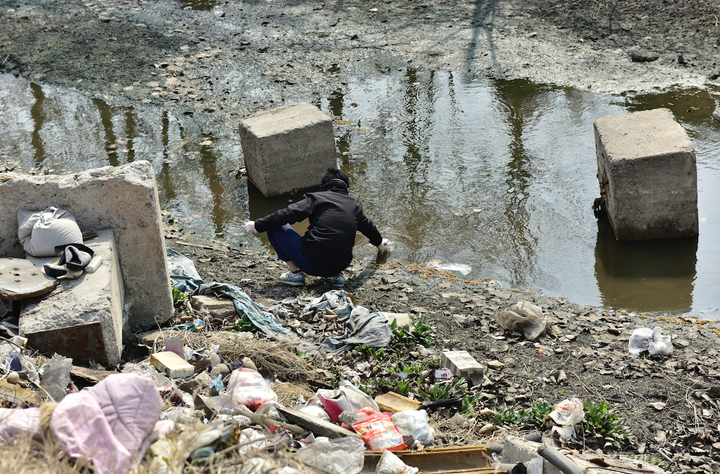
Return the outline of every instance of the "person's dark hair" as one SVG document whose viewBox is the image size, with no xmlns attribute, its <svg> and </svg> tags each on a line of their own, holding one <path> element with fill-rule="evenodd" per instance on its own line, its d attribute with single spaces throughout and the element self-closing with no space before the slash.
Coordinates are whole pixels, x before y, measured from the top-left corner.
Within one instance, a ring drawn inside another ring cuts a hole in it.
<svg viewBox="0 0 720 474">
<path fill-rule="evenodd" d="M 323 189 L 336 185 L 341 186 L 341 183 L 344 183 L 346 189 L 349 188 L 349 179 L 346 174 L 342 171 L 336 168 L 331 167 L 327 169 L 327 172 L 322 176 L 321 185 Z"/>
</svg>

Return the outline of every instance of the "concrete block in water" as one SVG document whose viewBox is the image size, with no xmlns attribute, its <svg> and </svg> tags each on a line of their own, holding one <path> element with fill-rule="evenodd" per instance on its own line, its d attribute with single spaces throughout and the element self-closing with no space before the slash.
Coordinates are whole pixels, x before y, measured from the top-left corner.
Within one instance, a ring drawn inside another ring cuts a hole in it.
<svg viewBox="0 0 720 474">
<path fill-rule="evenodd" d="M 17 210 L 39 211 L 52 205 L 66 210 L 73 214 L 82 230 L 99 229 L 113 229 L 125 290 L 134 299 L 128 315 L 133 330 L 153 328 L 173 316 L 173 301 L 161 221 L 158 195 L 153 168 L 148 161 L 137 161 L 123 166 L 99 168 L 68 175 L 29 175 L 22 173 L 6 173 L 2 176 L 12 178 L 0 183 L 0 201 L 2 208 L 0 215 L 0 257 L 26 257 L 17 235 Z"/>
<path fill-rule="evenodd" d="M 76 365 L 87 365 L 91 358 L 105 367 L 119 364 L 122 345 L 122 312 L 124 291 L 117 250 L 111 230 L 99 230 L 97 238 L 86 242 L 95 254 L 103 256 L 103 264 L 92 274 L 85 273 L 76 280 L 62 280 L 61 284 L 53 293 L 26 301 L 19 318 L 19 333 L 28 339 L 28 345 L 48 355 L 55 353 L 71 358 Z M 45 263 L 55 262 L 57 258 L 29 258 L 40 270 Z"/>
<path fill-rule="evenodd" d="M 254 114 L 239 123 L 239 130 L 246 168 L 248 177 L 266 197 L 272 197 L 320 185 L 320 179 L 328 167 L 336 167 L 337 159 L 332 124 L 332 120 L 315 106 L 305 103 L 297 103 Z"/>
<path fill-rule="evenodd" d="M 598 170 L 601 192 L 606 204 L 608 217 L 618 240 L 637 240 L 696 236 L 698 232 L 697 185 L 696 158 L 693 145 L 683 127 L 676 122 L 671 111 L 666 108 L 610 116 L 597 119 L 594 124 Z"/>
</svg>

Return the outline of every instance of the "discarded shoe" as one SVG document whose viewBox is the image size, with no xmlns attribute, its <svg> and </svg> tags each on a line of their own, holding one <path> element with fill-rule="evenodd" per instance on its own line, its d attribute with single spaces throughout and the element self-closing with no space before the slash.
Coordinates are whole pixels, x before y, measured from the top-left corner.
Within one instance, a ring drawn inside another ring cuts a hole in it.
<svg viewBox="0 0 720 474">
<path fill-rule="evenodd" d="M 91 261 L 94 255 L 94 251 L 88 247 L 82 244 L 75 243 L 55 247 L 55 252 L 60 258 L 58 264 L 61 265 L 66 265 L 69 270 L 83 270 Z"/>
<path fill-rule="evenodd" d="M 58 279 L 75 279 L 81 276 L 84 272 L 82 269 L 78 270 L 73 270 L 69 268 L 65 265 L 61 265 L 49 263 L 44 265 L 44 271 L 46 275 Z"/>
<path fill-rule="evenodd" d="M 332 277 L 331 280 L 332 286 L 338 288 L 343 286 L 347 280 L 347 278 L 344 273 L 345 272 L 340 272 L 340 273 Z"/>
<path fill-rule="evenodd" d="M 302 271 L 296 272 L 289 272 L 283 273 L 280 277 L 280 281 L 285 284 L 292 286 L 305 286 L 305 279 L 304 275 Z"/>
</svg>

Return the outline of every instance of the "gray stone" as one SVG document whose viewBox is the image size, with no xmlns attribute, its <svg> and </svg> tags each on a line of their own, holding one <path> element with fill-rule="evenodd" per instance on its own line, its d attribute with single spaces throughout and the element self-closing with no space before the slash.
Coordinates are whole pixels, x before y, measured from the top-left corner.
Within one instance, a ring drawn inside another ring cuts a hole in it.
<svg viewBox="0 0 720 474">
<path fill-rule="evenodd" d="M 272 197 L 320 185 L 320 179 L 328 167 L 336 167 L 337 159 L 332 124 L 332 120 L 316 107 L 306 103 L 297 103 L 254 114 L 240 122 L 239 131 L 248 177 L 265 196 Z"/>
<path fill-rule="evenodd" d="M 239 316 L 232 300 L 228 299 L 220 299 L 215 297 L 202 295 L 191 296 L 190 303 L 194 310 L 201 312 L 205 312 L 210 316 L 216 319 L 224 319 L 230 317 L 235 317 Z"/>
<path fill-rule="evenodd" d="M 11 300 L 20 300 L 32 297 L 46 294 L 56 288 L 59 283 L 56 279 L 47 276 L 30 261 L 26 259 L 12 258 L 0 258 L 0 299 Z"/>
<path fill-rule="evenodd" d="M 34 176 L 17 173 L 3 174 L 12 178 L 0 184 L 0 199 L 3 211 L 0 215 L 0 257 L 25 257 L 17 235 L 17 210 L 38 211 L 54 205 L 73 213 L 81 230 L 98 229 L 113 229 L 126 292 L 133 297 L 134 302 L 129 312 L 130 325 L 135 329 L 155 327 L 173 316 L 173 306 L 165 245 L 163 237 L 157 189 L 153 169 L 148 161 L 139 161 L 119 167 L 105 167 L 68 175 Z"/>
<path fill-rule="evenodd" d="M 88 365 L 90 358 L 104 366 L 114 366 L 119 364 L 122 344 L 122 311 L 124 292 L 117 251 L 111 230 L 100 230 L 96 239 L 86 241 L 86 245 L 103 258 L 103 264 L 92 274 L 85 273 L 75 280 L 62 280 L 61 286 L 48 296 L 35 300 L 28 300 L 20 312 L 19 325 L 19 334 L 27 339 L 30 346 L 48 355 L 55 353 L 71 358 L 77 364 Z M 46 263 L 55 262 L 57 258 L 43 258 L 29 257 L 39 269 Z"/>
<path fill-rule="evenodd" d="M 651 62 L 657 60 L 660 56 L 656 53 L 652 52 L 642 49 L 632 50 L 630 53 L 631 60 L 634 62 Z"/>
<path fill-rule="evenodd" d="M 618 240 L 636 240 L 687 237 L 698 235 L 697 180 L 696 158 L 693 145 L 683 127 L 676 122 L 671 111 L 666 108 L 610 116 L 597 119 L 594 124 L 599 180 L 609 219 Z"/>
</svg>

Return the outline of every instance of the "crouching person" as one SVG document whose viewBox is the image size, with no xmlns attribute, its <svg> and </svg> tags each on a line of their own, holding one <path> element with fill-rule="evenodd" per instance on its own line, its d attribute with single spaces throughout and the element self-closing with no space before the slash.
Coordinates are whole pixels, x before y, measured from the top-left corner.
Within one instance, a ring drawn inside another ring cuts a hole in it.
<svg viewBox="0 0 720 474">
<path fill-rule="evenodd" d="M 293 286 L 303 286 L 305 282 L 305 274 L 314 276 L 331 278 L 332 286 L 338 288 L 343 286 L 346 280 L 343 270 L 349 266 L 352 260 L 356 234 L 358 230 L 369 239 L 370 243 L 382 250 L 388 249 L 391 244 L 387 239 L 383 239 L 373 222 L 364 214 L 360 205 L 349 194 L 349 179 L 345 173 L 335 168 L 330 168 L 322 177 L 320 191 L 306 194 L 302 200 L 262 218 L 245 223 L 245 231 L 250 232 L 267 232 L 268 238 L 279 259 L 286 263 L 290 271 L 282 274 L 280 278 L 281 282 Z M 309 218 L 309 226 L 307 231 L 302 237 L 289 225 Z"/>
</svg>

